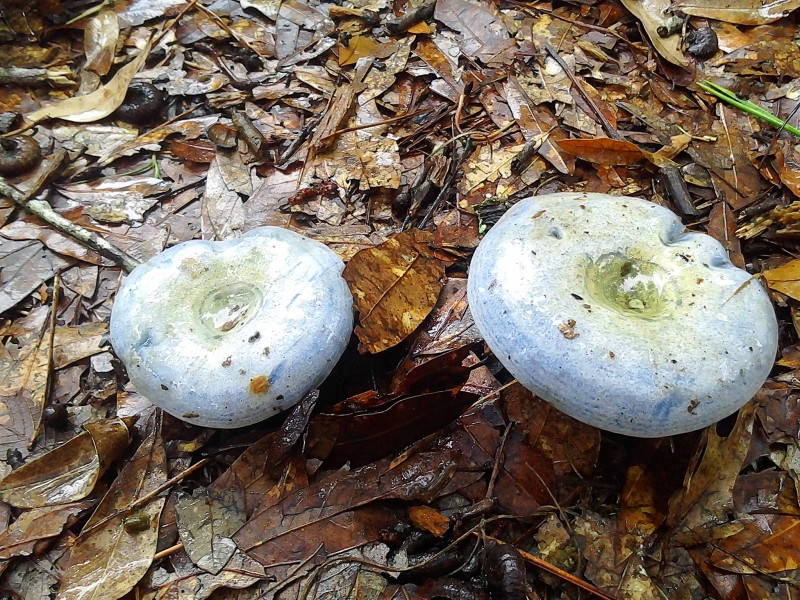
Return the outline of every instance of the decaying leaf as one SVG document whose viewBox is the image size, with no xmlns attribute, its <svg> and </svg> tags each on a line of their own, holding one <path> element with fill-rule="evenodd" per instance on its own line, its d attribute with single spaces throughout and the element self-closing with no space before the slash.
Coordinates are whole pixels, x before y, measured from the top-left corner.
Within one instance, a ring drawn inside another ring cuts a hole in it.
<svg viewBox="0 0 800 600">
<path fill-rule="evenodd" d="M 24 556 L 33 553 L 37 547 L 47 540 L 60 534 L 64 528 L 72 524 L 79 516 L 93 505 L 92 501 L 66 504 L 52 507 L 35 508 L 22 513 L 12 525 L 0 535 L 0 560 L 6 560 L 16 556 Z"/>
<path fill-rule="evenodd" d="M 158 201 L 158 195 L 169 190 L 169 183 L 164 180 L 153 177 L 121 177 L 100 180 L 99 182 L 87 184 L 82 183 L 62 186 L 61 191 L 65 196 L 83 205 L 86 214 L 99 221 L 115 223 L 126 222 L 141 222 L 144 218 L 144 213 Z"/>
<path fill-rule="evenodd" d="M 381 245 L 358 252 L 346 266 L 343 275 L 353 293 L 355 307 L 359 314 L 359 324 L 354 331 L 361 342 L 360 351 L 376 353 L 396 345 L 414 331 L 430 312 L 438 299 L 444 267 L 427 246 L 430 239 L 424 232 L 402 232 Z"/>
<path fill-rule="evenodd" d="M 667 522 L 673 530 L 672 544 L 700 543 L 718 536 L 714 528 L 727 524 L 729 512 L 733 505 L 732 494 L 733 487 L 749 448 L 752 435 L 755 404 L 751 402 L 740 410 L 735 426 L 729 435 L 722 439 L 712 426 L 706 430 L 707 439 L 702 457 L 693 472 L 691 468 L 687 473 L 684 489 L 680 495 L 675 497 L 670 504 Z"/>
<path fill-rule="evenodd" d="M 243 498 L 236 494 L 217 495 L 211 496 L 205 491 L 197 491 L 193 494 L 184 494 L 179 496 L 176 502 L 176 508 L 178 515 L 178 530 L 187 553 L 196 566 L 216 576 L 223 569 L 236 551 L 236 546 L 230 536 L 244 524 L 245 520 Z"/>
<path fill-rule="evenodd" d="M 53 336 L 49 326 L 49 307 L 41 306 L 4 333 L 18 335 L 21 349 L 15 360 L 9 356 L 0 359 L 0 447 L 27 452 L 38 432 L 47 395 L 51 370 L 50 357 Z"/>
<path fill-rule="evenodd" d="M 238 546 L 265 565 L 306 558 L 314 554 L 321 545 L 330 553 L 366 543 L 376 532 L 370 525 L 368 534 L 353 525 L 366 516 L 364 524 L 391 521 L 392 517 L 383 508 L 369 504 L 376 501 L 393 499 L 422 500 L 434 498 L 452 476 L 455 466 L 454 458 L 447 452 L 414 455 L 399 461 L 384 459 L 350 472 L 344 472 L 327 480 L 299 490 L 253 516 L 233 537 Z M 368 511 L 359 516 L 359 510 Z"/>
<path fill-rule="evenodd" d="M 153 492 L 167 480 L 166 455 L 160 427 L 151 428 L 152 433 L 142 443 L 129 463 L 123 468 L 75 542 L 71 550 L 58 595 L 56 600 L 84 600 L 104 598 L 120 598 L 130 591 L 149 568 L 156 550 L 161 511 L 167 498 L 154 496 L 152 500 L 132 512 L 126 510 L 136 501 Z"/>
<path fill-rule="evenodd" d="M 0 482 L 0 497 L 13 506 L 31 508 L 71 502 L 84 498 L 93 490 L 98 478 L 112 465 L 128 445 L 130 440 L 128 428 L 121 419 L 115 418 L 86 424 L 84 432 L 62 445 L 13 471 Z"/>
<path fill-rule="evenodd" d="M 2 270 L 2 286 L 0 286 L 0 313 L 4 312 L 28 296 L 39 286 L 44 282 L 51 279 L 58 271 L 66 268 L 72 262 L 55 254 L 43 246 L 40 242 L 27 240 L 15 242 L 5 238 L 0 238 L 0 270 Z"/>
</svg>

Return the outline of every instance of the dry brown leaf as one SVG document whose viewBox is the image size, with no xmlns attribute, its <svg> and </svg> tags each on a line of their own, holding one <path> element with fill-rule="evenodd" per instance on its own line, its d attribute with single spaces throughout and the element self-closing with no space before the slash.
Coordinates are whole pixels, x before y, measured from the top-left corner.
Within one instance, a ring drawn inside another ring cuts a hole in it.
<svg viewBox="0 0 800 600">
<path fill-rule="evenodd" d="M 57 104 L 44 107 L 25 116 L 27 120 L 36 123 L 49 118 L 60 118 L 73 122 L 87 123 L 96 121 L 113 113 L 123 102 L 131 80 L 143 65 L 149 53 L 150 44 L 149 41 L 136 57 L 130 62 L 119 70 L 108 83 L 90 94 L 69 98 Z"/>
<path fill-rule="evenodd" d="M 354 297 L 354 305 L 359 314 L 359 325 L 354 330 L 361 343 L 358 349 L 363 352 L 376 353 L 394 346 L 411 334 L 427 316 L 436 304 L 444 275 L 444 266 L 433 254 L 427 245 L 431 236 L 415 229 L 413 232 L 404 232 L 376 247 L 359 251 L 345 267 L 343 274 Z"/>
<path fill-rule="evenodd" d="M 733 212 L 727 204 L 723 202 L 719 202 L 713 207 L 709 217 L 709 221 L 707 229 L 708 234 L 715 238 L 725 247 L 732 263 L 741 269 L 745 269 L 745 262 L 744 257 L 741 252 L 741 245 L 739 239 L 736 235 L 736 218 Z"/>
<path fill-rule="evenodd" d="M 71 549 L 68 565 L 65 569 L 57 600 L 95 600 L 120 598 L 129 592 L 150 567 L 157 546 L 160 516 L 166 497 L 156 497 L 133 513 L 128 515 L 125 510 L 139 499 L 153 492 L 167 481 L 166 454 L 159 427 L 150 425 L 151 434 L 142 443 L 131 460 L 121 471 Z"/>
<path fill-rule="evenodd" d="M 50 372 L 50 354 L 52 337 L 49 333 L 49 309 L 45 305 L 34 310 L 25 318 L 18 321 L 20 351 L 15 360 L 10 357 L 0 360 L 0 447 L 21 450 L 24 456 L 37 435 L 41 422 L 41 416 L 46 401 Z"/>
<path fill-rule="evenodd" d="M 769 288 L 800 301 L 800 259 L 794 259 L 778 267 L 763 271 L 762 275 L 766 281 Z"/>
<path fill-rule="evenodd" d="M 86 55 L 86 62 L 83 68 L 102 76 L 107 74 L 112 64 L 119 34 L 119 24 L 116 14 L 110 10 L 105 10 L 90 20 L 84 31 L 84 51 Z"/>
<path fill-rule="evenodd" d="M 794 515 L 750 515 L 742 524 L 742 531 L 726 538 L 715 542 L 716 549 L 712 552 L 711 561 L 718 568 L 738 573 L 773 573 L 796 570 L 800 561 L 800 518 Z"/>
<path fill-rule="evenodd" d="M 94 501 L 87 501 L 73 504 L 65 504 L 53 507 L 42 507 L 23 512 L 7 530 L 0 535 L 0 560 L 5 560 L 17 556 L 25 556 L 31 554 L 42 541 L 60 534 L 66 526 L 70 525 L 85 511 L 93 505 Z"/>
<path fill-rule="evenodd" d="M 634 144 L 627 141 L 608 138 L 594 138 L 590 139 L 575 139 L 559 140 L 555 143 L 564 151 L 579 158 L 596 164 L 626 166 L 635 164 L 645 158 L 641 150 Z"/>
<path fill-rule="evenodd" d="M 657 30 L 661 27 L 668 27 L 673 3 L 669 0 L 621 0 L 622 4 L 641 22 L 657 52 L 668 61 L 676 65 L 685 67 L 691 64 L 680 49 L 681 37 L 679 32 L 662 39 Z"/>
<path fill-rule="evenodd" d="M 772 22 L 787 16 L 800 6 L 800 0 L 677 0 L 672 3 L 673 10 L 679 10 L 689 15 L 703 17 L 731 23 L 746 25 L 757 25 Z"/>
<path fill-rule="evenodd" d="M 734 484 L 747 454 L 752 436 L 755 403 L 751 402 L 741 409 L 733 429 L 727 437 L 721 439 L 713 426 L 706 430 L 707 440 L 702 457 L 694 470 L 690 468 L 687 473 L 683 491 L 670 502 L 668 522 L 673 531 L 671 543 L 680 545 L 698 543 L 712 539 L 718 535 L 714 531 L 715 527 L 727 525 L 729 511 L 733 508 L 732 492 Z"/>
<path fill-rule="evenodd" d="M 464 55 L 472 58 L 476 58 L 487 64 L 507 63 L 512 57 L 517 44 L 510 37 L 502 19 L 492 12 L 490 5 L 468 0 L 438 0 L 436 4 L 435 15 L 436 20 L 461 33 L 459 40 L 459 45 Z"/>
<path fill-rule="evenodd" d="M 2 271 L 2 286 L 0 286 L 0 314 L 9 309 L 28 296 L 44 282 L 51 279 L 57 272 L 66 268 L 72 264 L 72 260 L 67 260 L 55 254 L 36 241 L 13 241 L 6 238 L 0 238 L 0 271 Z"/>
<path fill-rule="evenodd" d="M 122 420 L 115 418 L 87 424 L 84 432 L 58 447 L 13 471 L 0 482 L 0 498 L 14 507 L 32 508 L 71 502 L 84 498 L 93 490 L 98 478 L 110 467 L 127 447 L 130 440 L 128 429 Z"/>
</svg>

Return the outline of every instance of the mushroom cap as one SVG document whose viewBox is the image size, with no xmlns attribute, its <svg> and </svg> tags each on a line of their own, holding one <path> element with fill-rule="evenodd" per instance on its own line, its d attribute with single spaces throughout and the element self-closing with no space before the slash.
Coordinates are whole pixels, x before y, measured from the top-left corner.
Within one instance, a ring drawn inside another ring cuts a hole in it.
<svg viewBox="0 0 800 600">
<path fill-rule="evenodd" d="M 221 428 L 243 427 L 267 418 L 297 403 L 307 391 L 317 386 L 327 377 L 349 342 L 353 325 L 352 296 L 341 274 L 344 266 L 340 258 L 323 244 L 279 227 L 260 227 L 227 242 L 190 241 L 176 245 L 134 269 L 118 290 L 111 317 L 111 342 L 138 391 L 172 415 L 196 425 Z"/>
<path fill-rule="evenodd" d="M 468 279 L 468 301 L 477 326 L 496 357 L 523 385 L 564 412 L 598 428 L 639 437 L 663 437 L 702 428 L 736 411 L 758 391 L 773 367 L 777 346 L 777 322 L 770 299 L 759 281 L 731 263 L 723 246 L 706 234 L 688 232 L 670 210 L 642 199 L 593 193 L 562 193 L 528 198 L 515 204 L 486 235 L 473 256 Z"/>
</svg>

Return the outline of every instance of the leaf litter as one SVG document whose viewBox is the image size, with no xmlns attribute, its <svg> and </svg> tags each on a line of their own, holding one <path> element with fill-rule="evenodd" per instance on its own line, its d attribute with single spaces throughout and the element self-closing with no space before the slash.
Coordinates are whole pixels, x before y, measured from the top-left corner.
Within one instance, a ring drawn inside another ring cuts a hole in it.
<svg viewBox="0 0 800 600">
<path fill-rule="evenodd" d="M 0 128 L 31 137 L 42 149 L 45 165 L 5 180 L 0 207 L 0 445 L 3 449 L 0 488 L 0 587 L 30 598 L 285 598 L 556 597 L 645 598 L 768 598 L 797 596 L 800 384 L 800 278 L 796 246 L 800 225 L 796 141 L 790 134 L 719 103 L 696 83 L 709 79 L 797 128 L 800 62 L 794 41 L 798 2 L 535 2 L 455 0 L 397 3 L 375 0 L 339 4 L 314 1 L 200 3 L 177 1 L 88 4 L 44 1 L 26 10 L 4 10 Z M 716 427 L 666 440 L 634 440 L 600 432 L 566 417 L 513 382 L 483 344 L 469 313 L 465 284 L 469 259 L 483 232 L 519 197 L 554 191 L 593 191 L 641 195 L 679 211 L 687 225 L 720 239 L 734 262 L 764 280 L 775 302 L 782 333 L 776 370 L 752 403 Z M 44 192 L 52 210 L 141 260 L 188 238 L 227 239 L 264 224 L 292 228 L 329 245 L 342 256 L 359 315 L 352 345 L 327 381 L 291 413 L 241 431 L 202 431 L 163 415 L 133 390 L 107 344 L 107 324 L 122 272 L 113 262 L 17 207 L 12 195 Z M 153 104 L 128 92 L 132 82 L 151 84 L 166 101 Z M 69 151 L 67 163 L 52 168 L 51 156 Z"/>
</svg>

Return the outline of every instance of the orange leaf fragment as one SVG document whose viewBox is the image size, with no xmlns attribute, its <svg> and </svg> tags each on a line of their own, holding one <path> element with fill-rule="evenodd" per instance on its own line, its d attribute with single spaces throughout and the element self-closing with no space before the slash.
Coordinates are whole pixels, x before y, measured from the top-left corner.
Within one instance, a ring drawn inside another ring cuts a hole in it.
<svg viewBox="0 0 800 600">
<path fill-rule="evenodd" d="M 559 140 L 555 142 L 563 151 L 589 162 L 602 165 L 630 166 L 645 158 L 644 153 L 634 144 L 627 141 L 608 138 L 595 138 L 593 139 L 581 139 Z"/>
<path fill-rule="evenodd" d="M 416 506 L 409 508 L 408 513 L 411 520 L 416 528 L 427 531 L 438 537 L 444 535 L 449 529 L 450 523 L 450 519 L 441 513 L 428 506 Z"/>
<path fill-rule="evenodd" d="M 763 271 L 762 274 L 768 286 L 771 290 L 779 292 L 795 299 L 800 299 L 800 259 L 795 259 L 781 266 Z"/>
<path fill-rule="evenodd" d="M 359 251 L 345 267 L 343 275 L 353 295 L 355 307 L 359 313 L 359 324 L 354 330 L 361 343 L 358 349 L 362 352 L 376 353 L 392 347 L 401 342 L 419 326 L 436 304 L 442 285 L 444 266 L 433 254 L 427 244 L 433 236 L 416 230 L 412 232 L 404 232 L 376 247 Z"/>
</svg>

